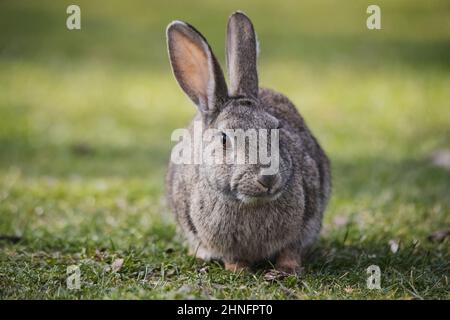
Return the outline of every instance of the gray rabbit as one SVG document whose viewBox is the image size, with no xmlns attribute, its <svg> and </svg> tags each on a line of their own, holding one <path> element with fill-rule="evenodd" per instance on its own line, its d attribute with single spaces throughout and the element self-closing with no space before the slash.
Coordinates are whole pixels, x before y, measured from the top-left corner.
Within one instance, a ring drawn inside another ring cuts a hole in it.
<svg viewBox="0 0 450 320">
<path fill-rule="evenodd" d="M 221 144 L 224 150 L 237 147 L 226 133 L 225 128 L 231 128 L 279 130 L 279 171 L 269 174 L 263 172 L 264 164 L 218 164 L 175 164 L 171 160 L 166 178 L 167 197 L 170 208 L 174 212 L 178 225 L 188 242 L 191 254 L 202 259 L 218 259 L 223 261 L 226 269 L 235 271 L 249 268 L 256 262 L 273 259 L 277 270 L 292 273 L 300 271 L 303 253 L 315 242 L 321 229 L 322 217 L 331 192 L 330 164 L 326 155 L 307 127 L 294 105 L 283 95 L 273 90 L 259 87 L 257 71 L 257 39 L 252 23 L 244 13 L 237 11 L 230 16 L 227 27 L 226 58 L 230 86 L 228 88 L 219 64 L 205 38 L 193 27 L 181 21 L 174 21 L 167 28 L 167 40 L 169 56 L 174 75 L 182 89 L 198 108 L 198 112 L 188 128 L 189 132 L 193 132 L 196 120 L 203 125 L 203 130 L 214 129 L 222 134 Z M 177 144 L 186 143 L 184 139 Z"/>
</svg>

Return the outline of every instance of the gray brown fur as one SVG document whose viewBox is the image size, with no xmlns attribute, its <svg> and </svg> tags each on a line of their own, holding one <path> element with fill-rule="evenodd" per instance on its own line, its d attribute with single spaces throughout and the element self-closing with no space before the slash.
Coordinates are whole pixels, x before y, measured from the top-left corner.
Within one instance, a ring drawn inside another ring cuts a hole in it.
<svg viewBox="0 0 450 320">
<path fill-rule="evenodd" d="M 202 120 L 205 128 L 265 128 L 272 129 L 280 127 L 280 171 L 273 191 L 263 188 L 256 181 L 261 169 L 260 165 L 178 165 L 170 163 L 166 179 L 167 197 L 170 209 L 174 212 L 178 225 L 188 241 L 191 251 L 203 259 L 217 258 L 225 262 L 245 262 L 249 264 L 275 257 L 283 250 L 288 249 L 297 253 L 299 258 L 306 248 L 310 247 L 317 238 L 321 227 L 322 217 L 330 195 L 331 187 L 330 166 L 327 156 L 309 130 L 295 107 L 285 96 L 270 89 L 259 88 L 256 71 L 256 36 L 250 21 L 241 11 L 230 16 L 227 37 L 227 62 L 234 64 L 234 71 L 229 73 L 231 90 L 227 89 L 220 69 L 212 52 L 208 51 L 209 66 L 213 66 L 204 94 L 208 96 L 209 105 L 204 106 L 197 104 L 199 112 L 193 120 Z M 175 33 L 180 29 L 205 43 L 201 45 L 204 50 L 211 50 L 204 37 L 189 25 L 181 22 L 173 22 L 167 29 L 170 59 L 175 76 L 193 102 L 197 100 L 189 92 L 189 79 L 183 79 L 177 69 L 181 61 L 174 61 L 170 51 L 178 49 L 178 44 L 170 42 Z M 270 199 L 270 191 L 277 195 Z M 188 129 L 192 132 L 192 122 Z"/>
</svg>

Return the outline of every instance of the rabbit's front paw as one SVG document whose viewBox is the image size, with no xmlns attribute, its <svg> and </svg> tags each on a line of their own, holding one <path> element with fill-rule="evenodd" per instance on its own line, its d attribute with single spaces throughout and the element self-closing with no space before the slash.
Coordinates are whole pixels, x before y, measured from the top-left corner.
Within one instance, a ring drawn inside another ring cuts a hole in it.
<svg viewBox="0 0 450 320">
<path fill-rule="evenodd" d="M 194 257 L 200 260 L 207 261 L 208 261 L 212 260 L 214 257 L 212 253 L 207 249 L 201 245 L 198 245 L 195 249 L 191 248 L 189 248 L 188 255 L 191 256 L 196 256 Z"/>
<path fill-rule="evenodd" d="M 291 274 L 296 274 L 300 273 L 302 269 L 301 266 L 301 257 L 296 253 L 289 249 L 283 249 L 279 254 L 276 260 L 275 268 L 277 270 Z"/>
<path fill-rule="evenodd" d="M 226 271 L 227 270 L 229 270 L 235 272 L 249 271 L 250 267 L 248 263 L 240 261 L 236 262 L 226 262 L 224 263 Z"/>
</svg>

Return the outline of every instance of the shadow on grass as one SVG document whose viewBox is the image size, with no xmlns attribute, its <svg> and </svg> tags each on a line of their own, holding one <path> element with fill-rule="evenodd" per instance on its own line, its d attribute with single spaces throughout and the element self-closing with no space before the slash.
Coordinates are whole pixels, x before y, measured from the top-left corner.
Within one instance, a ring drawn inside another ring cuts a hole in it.
<svg viewBox="0 0 450 320">
<path fill-rule="evenodd" d="M 446 249 L 448 246 L 448 239 L 441 243 L 436 243 L 428 242 L 425 238 L 420 241 L 413 241 L 400 244 L 400 248 L 396 253 L 392 252 L 387 242 L 370 240 L 361 242 L 357 244 L 346 244 L 340 239 L 334 239 L 324 238 L 319 243 L 307 256 L 306 261 L 306 266 L 308 271 L 314 274 L 322 274 L 324 273 L 337 276 L 342 275 L 347 272 L 354 272 L 365 273 L 366 269 L 371 265 L 377 265 L 392 268 L 402 272 L 407 272 L 413 269 L 423 269 L 432 268 L 428 271 L 444 274 L 450 270 L 449 254 Z"/>
<path fill-rule="evenodd" d="M 170 145 L 148 145 L 123 147 L 102 145 L 103 146 L 93 146 L 88 144 L 80 143 L 69 145 L 39 147 L 24 143 L 3 144 L 0 159 L 1 167 L 5 169 L 13 167 L 19 168 L 23 175 L 36 178 L 40 176 L 47 177 L 63 178 L 73 176 L 77 176 L 81 178 L 134 178 L 145 177 L 155 173 L 160 173 L 165 170 L 170 157 Z"/>
<path fill-rule="evenodd" d="M 358 159 L 346 160 L 338 159 L 332 160 L 332 171 L 334 180 L 334 184 L 333 188 L 334 196 L 349 199 L 355 199 L 364 197 L 375 199 L 380 196 L 385 195 L 389 201 L 396 203 L 400 200 L 404 203 L 434 204 L 439 203 L 446 206 L 450 206 L 450 200 L 447 192 L 450 187 L 450 171 L 433 166 L 427 158 L 410 158 L 397 160 L 375 157 L 367 157 Z"/>
</svg>

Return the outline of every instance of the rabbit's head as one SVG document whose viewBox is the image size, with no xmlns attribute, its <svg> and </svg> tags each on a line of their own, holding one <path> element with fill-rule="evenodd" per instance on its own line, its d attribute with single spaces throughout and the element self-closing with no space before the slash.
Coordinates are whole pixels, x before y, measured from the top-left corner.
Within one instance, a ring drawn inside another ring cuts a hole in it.
<svg viewBox="0 0 450 320">
<path fill-rule="evenodd" d="M 252 23 L 246 15 L 238 11 L 230 16 L 227 29 L 226 58 L 230 85 L 228 89 L 222 70 L 207 41 L 195 28 L 184 22 L 174 21 L 167 27 L 167 37 L 169 56 L 174 75 L 183 90 L 199 109 L 202 118 L 203 130 L 211 129 L 219 139 L 212 139 L 208 147 L 220 152 L 224 163 L 204 164 L 199 167 L 202 177 L 208 181 L 209 185 L 217 191 L 219 196 L 227 197 L 245 203 L 257 203 L 277 199 L 286 187 L 292 174 L 292 164 L 289 148 L 289 133 L 284 131 L 279 120 L 267 112 L 258 96 L 259 89 L 256 63 L 257 57 L 257 41 Z M 261 160 L 263 150 L 270 162 Z M 253 157 L 257 154 L 257 162 Z"/>
</svg>

